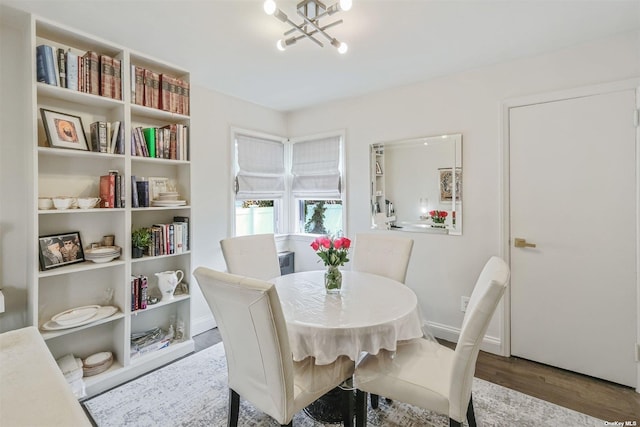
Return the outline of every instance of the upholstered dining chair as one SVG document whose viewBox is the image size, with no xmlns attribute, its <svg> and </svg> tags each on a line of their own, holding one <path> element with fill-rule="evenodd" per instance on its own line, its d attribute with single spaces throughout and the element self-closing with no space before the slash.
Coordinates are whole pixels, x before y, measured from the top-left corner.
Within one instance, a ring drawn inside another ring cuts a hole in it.
<svg viewBox="0 0 640 427">
<path fill-rule="evenodd" d="M 258 409 L 272 417 L 282 425 L 292 426 L 292 420 L 295 414 L 353 375 L 354 363 L 345 355 L 329 365 L 315 365 L 312 358 L 301 362 L 294 362 L 290 347 L 286 324 L 276 289 L 273 284 L 257 279 L 221 272 L 199 266 L 193 273 L 217 321 L 225 351 L 228 371 L 229 403 L 228 426 L 238 426 L 240 396 L 249 401 Z M 345 404 L 343 414 L 346 426 L 352 426 L 353 406 Z M 345 402 L 352 396 L 351 391 L 343 390 L 343 398 Z"/>
<path fill-rule="evenodd" d="M 231 273 L 263 280 L 267 280 L 281 275 L 279 261 L 276 246 L 274 234 L 259 234 L 252 235 L 232 237 L 220 240 L 220 244 L 227 267 L 227 271 Z"/>
<path fill-rule="evenodd" d="M 493 256 L 489 259 L 479 276 L 472 293 L 463 321 L 459 339 L 455 351 L 434 341 L 423 339 L 414 340 L 399 346 L 394 357 L 388 364 L 381 364 L 381 356 L 368 355 L 358 364 L 354 378 L 358 390 L 356 394 L 356 426 L 366 426 L 366 393 L 376 393 L 448 416 L 452 427 L 459 427 L 466 418 L 471 427 L 476 426 L 472 397 L 472 384 L 480 345 L 496 307 L 506 288 L 510 274 L 507 264 L 501 258 Z"/>
<path fill-rule="evenodd" d="M 409 238 L 385 234 L 365 233 L 359 233 L 355 235 L 354 249 L 352 259 L 352 269 L 355 271 L 365 272 L 387 277 L 402 283 L 405 282 L 407 269 L 410 259 L 414 241 Z M 379 403 L 379 396 L 371 392 L 370 397 L 372 408 L 377 408 Z"/>
<path fill-rule="evenodd" d="M 358 233 L 355 237 L 352 260 L 352 269 L 355 271 L 365 272 L 387 277 L 402 283 L 405 282 L 407 270 L 410 259 L 413 246 L 413 240 L 409 238 L 396 236 L 387 234 L 367 233 Z"/>
</svg>

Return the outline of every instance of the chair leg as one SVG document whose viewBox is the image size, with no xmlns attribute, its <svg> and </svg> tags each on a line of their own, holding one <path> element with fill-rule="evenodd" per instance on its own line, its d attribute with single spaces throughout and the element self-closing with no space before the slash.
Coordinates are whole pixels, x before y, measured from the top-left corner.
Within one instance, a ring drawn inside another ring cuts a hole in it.
<svg viewBox="0 0 640 427">
<path fill-rule="evenodd" d="M 461 427 L 462 425 L 461 423 L 454 420 L 450 418 L 449 419 L 449 426 L 452 427 Z"/>
<path fill-rule="evenodd" d="M 354 400 L 353 391 L 350 389 L 343 389 L 341 393 L 342 395 L 342 411 L 343 423 L 344 427 L 353 427 L 354 409 Z"/>
<path fill-rule="evenodd" d="M 367 393 L 357 389 L 356 393 L 355 414 L 356 423 L 356 427 L 366 427 L 367 423 Z"/>
<path fill-rule="evenodd" d="M 372 409 L 377 409 L 379 405 L 379 395 L 375 394 L 370 394 L 370 400 Z"/>
<path fill-rule="evenodd" d="M 293 422 L 291 421 L 287 424 L 281 424 L 281 427 L 291 427 L 293 426 Z"/>
<path fill-rule="evenodd" d="M 474 410 L 473 405 L 473 403 L 472 394 L 469 401 L 469 404 L 467 410 L 467 418 L 469 425 L 469 427 L 477 427 Z"/>
<path fill-rule="evenodd" d="M 237 427 L 238 423 L 239 413 L 239 408 L 240 398 L 239 394 L 230 388 L 229 389 L 229 395 L 228 418 L 228 427 Z"/>
</svg>

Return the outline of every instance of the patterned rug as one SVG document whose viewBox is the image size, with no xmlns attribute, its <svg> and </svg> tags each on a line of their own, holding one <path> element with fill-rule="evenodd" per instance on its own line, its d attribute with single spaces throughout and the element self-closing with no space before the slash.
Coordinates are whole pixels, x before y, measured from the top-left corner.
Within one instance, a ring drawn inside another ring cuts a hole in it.
<svg viewBox="0 0 640 427">
<path fill-rule="evenodd" d="M 120 426 L 152 427 L 201 426 L 226 426 L 227 418 L 228 390 L 226 383 L 227 373 L 223 345 L 219 343 L 86 401 L 84 405 L 99 427 Z M 495 427 L 586 426 L 603 426 L 603 421 L 491 383 L 475 378 L 473 386 L 474 406 L 478 425 Z M 399 402 L 388 403 L 385 399 L 380 399 L 379 410 L 368 409 L 368 425 L 374 427 L 390 426 L 415 427 L 448 427 L 448 418 Z M 257 410 L 249 403 L 241 399 L 239 426 L 271 427 L 280 425 L 273 419 Z M 318 423 L 302 412 L 293 417 L 293 425 L 299 427 L 313 427 L 337 425 Z"/>
</svg>

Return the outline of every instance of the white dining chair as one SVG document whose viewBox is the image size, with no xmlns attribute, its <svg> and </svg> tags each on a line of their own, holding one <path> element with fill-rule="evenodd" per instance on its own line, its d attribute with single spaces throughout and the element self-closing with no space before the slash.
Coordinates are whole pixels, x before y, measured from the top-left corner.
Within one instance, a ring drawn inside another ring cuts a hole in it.
<svg viewBox="0 0 640 427">
<path fill-rule="evenodd" d="M 448 416 L 450 426 L 459 427 L 466 418 L 471 427 L 476 427 L 471 390 L 480 345 L 498 303 L 506 289 L 510 274 L 509 267 L 501 258 L 493 256 L 489 259 L 478 278 L 468 304 L 457 345 L 453 350 L 432 340 L 417 339 L 398 346 L 393 359 L 387 363 L 382 362 L 382 355 L 368 355 L 358 364 L 354 378 L 358 390 L 356 394 L 356 426 L 366 426 L 366 393 L 375 393 Z"/>
<path fill-rule="evenodd" d="M 352 260 L 352 270 L 356 271 L 365 272 L 387 277 L 402 283 L 405 282 L 407 270 L 410 259 L 413 246 L 413 239 L 386 234 L 370 233 L 358 233 L 355 237 Z"/>
<path fill-rule="evenodd" d="M 240 236 L 222 239 L 220 243 L 228 272 L 258 279 L 267 280 L 281 275 L 280 267 L 274 234 L 258 234 L 254 235 Z"/>
<path fill-rule="evenodd" d="M 229 403 L 228 426 L 238 426 L 240 396 L 253 404 L 256 408 L 274 418 L 279 424 L 291 426 L 294 415 L 326 393 L 353 376 L 354 363 L 348 357 L 342 356 L 330 365 L 315 365 L 312 358 L 301 362 L 294 362 L 290 347 L 286 324 L 277 292 L 273 284 L 257 279 L 221 272 L 199 266 L 193 273 L 217 321 L 225 351 L 228 373 Z M 344 404 L 343 411 L 345 426 L 352 426 L 353 406 Z M 343 390 L 343 401 L 352 398 L 352 391 Z"/>
</svg>

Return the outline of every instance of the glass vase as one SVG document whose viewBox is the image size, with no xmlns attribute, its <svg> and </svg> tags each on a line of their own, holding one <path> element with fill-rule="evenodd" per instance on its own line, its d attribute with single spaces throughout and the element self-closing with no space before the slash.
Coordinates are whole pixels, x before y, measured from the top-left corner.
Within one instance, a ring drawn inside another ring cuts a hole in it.
<svg viewBox="0 0 640 427">
<path fill-rule="evenodd" d="M 328 266 L 324 276 L 324 280 L 326 292 L 330 294 L 338 293 L 341 291 L 342 281 L 342 274 L 338 267 L 339 266 L 332 266 Z"/>
</svg>

